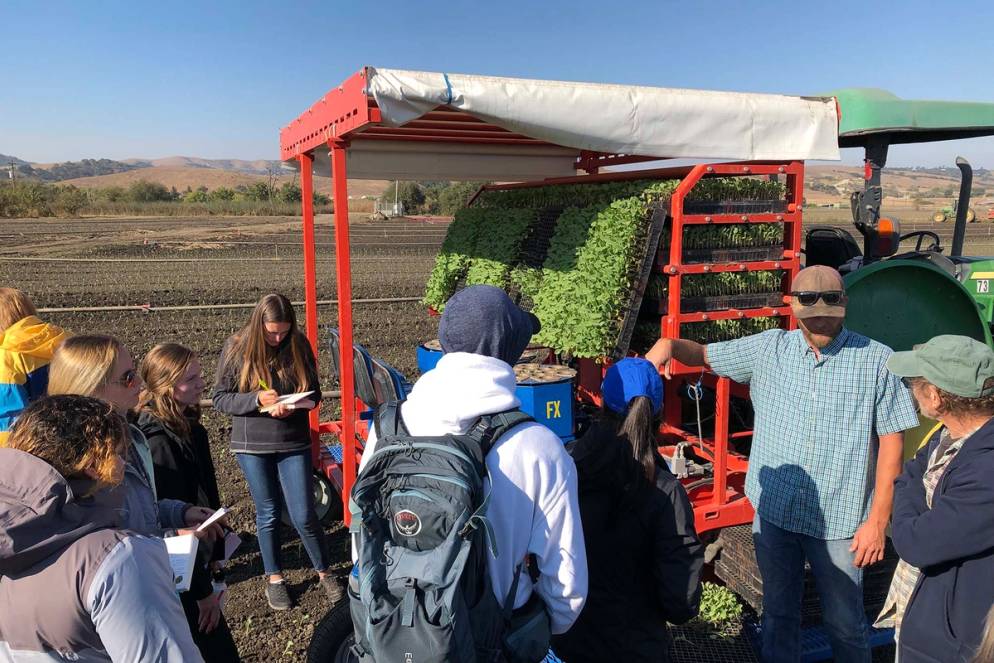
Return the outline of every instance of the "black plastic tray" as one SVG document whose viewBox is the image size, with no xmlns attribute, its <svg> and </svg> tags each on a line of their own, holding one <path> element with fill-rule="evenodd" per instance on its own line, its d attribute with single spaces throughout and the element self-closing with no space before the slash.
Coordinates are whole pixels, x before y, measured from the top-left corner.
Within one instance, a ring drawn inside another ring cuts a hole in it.
<svg viewBox="0 0 994 663">
<path fill-rule="evenodd" d="M 702 201 L 684 200 L 684 214 L 742 214 L 787 213 L 787 202 L 783 200 L 752 200 L 730 201 Z"/>
<path fill-rule="evenodd" d="M 759 247 L 700 249 L 683 249 L 683 261 L 687 264 L 717 263 L 765 261 L 782 260 L 784 248 L 782 244 Z M 663 259 L 667 263 L 670 255 L 664 254 Z"/>
<path fill-rule="evenodd" d="M 657 204 L 652 214 L 649 227 L 644 245 L 644 253 L 641 257 L 638 278 L 632 287 L 627 305 L 624 309 L 624 316 L 619 335 L 613 350 L 608 356 L 613 361 L 619 360 L 627 355 L 633 332 L 638 320 L 646 287 L 658 254 L 659 243 L 668 215 L 669 206 L 667 202 Z"/>
<path fill-rule="evenodd" d="M 681 298 L 681 312 L 686 313 L 718 311 L 732 309 L 742 310 L 771 307 L 779 307 L 784 305 L 784 293 L 780 292 L 711 296 L 687 298 Z M 642 307 L 643 313 L 651 311 L 666 315 L 669 303 L 665 300 L 647 300 L 646 305 Z"/>
</svg>

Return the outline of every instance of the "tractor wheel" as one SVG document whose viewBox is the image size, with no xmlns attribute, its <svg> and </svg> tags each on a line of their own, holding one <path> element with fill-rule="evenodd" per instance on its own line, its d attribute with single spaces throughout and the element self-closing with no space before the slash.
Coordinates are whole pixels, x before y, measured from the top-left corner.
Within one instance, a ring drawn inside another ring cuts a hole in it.
<svg viewBox="0 0 994 663">
<path fill-rule="evenodd" d="M 941 223 L 946 222 L 947 218 L 945 213 L 941 211 L 936 211 L 938 212 L 933 213 L 932 218 L 933 222 L 937 223 Z"/>
<path fill-rule="evenodd" d="M 315 508 L 319 521 L 325 526 L 342 519 L 343 511 L 340 495 L 336 492 L 327 478 L 315 473 L 312 477 L 312 489 L 314 497 Z M 281 518 L 282 523 L 288 526 L 292 526 L 292 522 L 284 503 Z"/>
<path fill-rule="evenodd" d="M 975 211 L 971 208 L 969 208 L 966 215 L 966 219 L 967 223 L 974 223 L 977 219 Z"/>
<path fill-rule="evenodd" d="M 354 631 L 348 599 L 333 606 L 315 627 L 312 638 L 307 651 L 307 663 L 359 663 L 360 659 L 350 651 L 354 643 Z"/>
</svg>

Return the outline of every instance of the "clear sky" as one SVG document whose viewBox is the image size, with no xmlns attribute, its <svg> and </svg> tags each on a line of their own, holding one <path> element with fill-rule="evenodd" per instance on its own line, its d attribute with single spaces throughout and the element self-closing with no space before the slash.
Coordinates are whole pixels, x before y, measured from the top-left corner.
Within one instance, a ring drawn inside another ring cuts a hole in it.
<svg viewBox="0 0 994 663">
<path fill-rule="evenodd" d="M 238 1 L 162 2 L 79 0 L 0 0 L 0 152 L 39 162 L 107 158 L 186 156 L 256 159 L 278 157 L 278 131 L 316 99 L 363 65 L 508 76 L 759 92 L 813 94 L 854 86 L 883 87 L 902 97 L 994 102 L 994 0 L 873 2 L 784 0 L 651 2 L 638 0 L 547 2 L 538 0 L 351 2 Z M 957 153 L 979 166 L 994 168 L 994 137 L 970 141 L 892 148 L 890 165 L 951 165 Z M 855 163 L 857 151 L 846 151 L 845 161 Z"/>
</svg>

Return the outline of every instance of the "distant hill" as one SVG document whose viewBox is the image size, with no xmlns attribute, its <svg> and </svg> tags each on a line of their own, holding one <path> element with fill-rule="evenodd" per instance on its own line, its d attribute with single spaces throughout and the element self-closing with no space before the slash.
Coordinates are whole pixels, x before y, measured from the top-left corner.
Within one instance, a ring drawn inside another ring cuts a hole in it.
<svg viewBox="0 0 994 663">
<path fill-rule="evenodd" d="M 275 160 L 208 159 L 199 157 L 179 156 L 152 159 L 134 158 L 121 160 L 95 159 L 48 164 L 32 163 L 14 156 L 0 154 L 0 171 L 4 171 L 12 161 L 15 165 L 15 177 L 51 182 L 63 182 L 82 187 L 126 186 L 135 181 L 143 179 L 164 184 L 180 191 L 205 186 L 210 189 L 248 185 L 274 177 L 280 182 L 291 181 L 298 176 Z M 883 181 L 885 196 L 890 199 L 904 199 L 910 204 L 913 198 L 926 199 L 938 203 L 958 194 L 959 172 L 955 167 L 930 168 L 885 168 Z M 850 193 L 863 188 L 863 168 L 856 166 L 828 165 L 808 165 L 805 170 L 805 195 L 810 205 L 847 205 Z M 974 173 L 974 196 L 978 202 L 994 200 L 994 171 L 978 168 Z M 388 183 L 382 179 L 350 182 L 350 196 L 376 196 L 382 193 Z M 315 177 L 315 190 L 331 195 L 330 177 Z"/>
<path fill-rule="evenodd" d="M 194 189 L 204 185 L 211 190 L 221 187 L 234 188 L 241 185 L 249 186 L 257 182 L 268 182 L 268 176 L 213 168 L 190 166 L 158 166 L 154 167 L 138 168 L 125 172 L 66 180 L 61 183 L 84 188 L 102 188 L 114 186 L 126 187 L 132 183 L 141 180 L 160 183 L 169 188 L 174 188 L 183 193 L 188 187 Z M 378 196 L 386 187 L 388 182 L 384 180 L 354 180 L 349 183 L 349 194 L 354 198 L 364 196 Z M 315 191 L 331 196 L 332 187 L 330 177 L 314 177 Z M 276 183 L 293 181 L 296 175 L 293 171 L 283 171 Z"/>
<path fill-rule="evenodd" d="M 124 159 L 123 163 L 134 164 L 145 164 L 152 167 L 183 167 L 206 168 L 266 175 L 271 171 L 280 172 L 281 168 L 281 162 L 277 160 L 251 160 L 223 159 L 206 159 L 195 157 L 176 156 L 149 160 L 139 159 Z"/>
<path fill-rule="evenodd" d="M 31 164 L 22 160 L 6 157 L 7 161 L 3 165 L 9 165 L 10 161 L 14 159 L 14 176 L 20 178 L 38 180 L 46 182 L 58 182 L 75 178 L 97 176 L 125 172 L 142 167 L 141 165 L 124 163 L 107 159 L 86 159 L 76 162 L 65 162 L 53 164 Z"/>
</svg>

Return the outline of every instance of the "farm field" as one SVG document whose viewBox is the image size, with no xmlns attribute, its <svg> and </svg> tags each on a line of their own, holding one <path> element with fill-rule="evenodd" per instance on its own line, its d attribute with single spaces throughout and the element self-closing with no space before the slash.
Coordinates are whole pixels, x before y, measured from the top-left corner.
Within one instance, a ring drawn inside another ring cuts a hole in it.
<svg viewBox="0 0 994 663">
<path fill-rule="evenodd" d="M 200 354 L 210 384 L 223 340 L 246 322 L 250 309 L 233 305 L 250 304 L 267 292 L 280 291 L 296 301 L 303 300 L 300 220 L 293 217 L 220 218 L 121 218 L 62 220 L 6 220 L 0 231 L 0 284 L 24 289 L 41 309 L 77 309 L 42 312 L 43 318 L 76 333 L 110 333 L 118 336 L 138 359 L 156 343 L 170 341 L 187 344 Z M 358 220 L 351 226 L 355 339 L 413 380 L 416 376 L 415 345 L 437 336 L 437 323 L 418 302 L 447 226 L 445 220 L 415 219 L 367 222 Z M 229 572 L 230 597 L 226 614 L 245 661 L 302 660 L 314 625 L 328 607 L 323 594 L 312 581 L 313 574 L 299 541 L 287 531 L 284 548 L 291 591 L 300 603 L 297 609 L 282 613 L 271 612 L 262 595 L 262 567 L 254 537 L 254 511 L 243 477 L 227 447 L 227 420 L 207 409 L 203 418 L 210 432 L 223 502 L 233 507 L 232 526 L 248 535 Z M 332 218 L 318 217 L 318 300 L 336 299 Z M 994 256 L 994 224 L 976 223 L 968 228 L 965 253 Z M 806 212 L 806 223 L 849 226 L 848 209 L 812 208 Z M 900 215 L 903 233 L 921 229 L 935 230 L 947 245 L 952 232 L 951 224 L 934 224 L 907 212 Z M 341 576 L 349 569 L 347 538 L 339 525 L 329 529 L 331 550 Z M 323 343 L 318 352 L 325 389 L 337 388 L 329 374 L 330 358 Z M 336 325 L 336 306 L 329 304 L 318 307 L 321 329 Z M 128 310 L 88 311 L 87 307 L 134 307 Z M 330 416 L 338 403 L 330 398 L 322 408 Z M 367 301 L 398 298 L 405 301 Z"/>
</svg>

